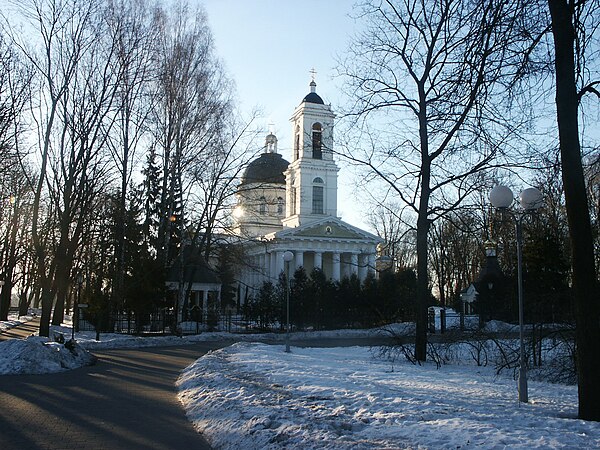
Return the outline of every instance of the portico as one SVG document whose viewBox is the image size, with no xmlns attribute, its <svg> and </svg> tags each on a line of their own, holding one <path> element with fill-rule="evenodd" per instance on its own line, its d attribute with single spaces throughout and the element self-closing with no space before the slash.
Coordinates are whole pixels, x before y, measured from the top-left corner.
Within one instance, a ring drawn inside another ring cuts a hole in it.
<svg viewBox="0 0 600 450">
<path fill-rule="evenodd" d="M 251 262 L 249 272 L 245 280 L 248 285 L 257 286 L 267 281 L 276 283 L 284 268 L 283 255 L 285 251 L 291 251 L 294 255 L 289 268 L 291 273 L 302 266 L 309 275 L 315 268 L 321 269 L 327 278 L 336 281 L 355 275 L 363 282 L 369 273 L 374 273 L 377 245 L 383 240 L 338 219 L 332 217 L 295 228 L 289 228 L 268 235 L 258 244 L 251 244 L 248 248 L 248 256 Z"/>
</svg>

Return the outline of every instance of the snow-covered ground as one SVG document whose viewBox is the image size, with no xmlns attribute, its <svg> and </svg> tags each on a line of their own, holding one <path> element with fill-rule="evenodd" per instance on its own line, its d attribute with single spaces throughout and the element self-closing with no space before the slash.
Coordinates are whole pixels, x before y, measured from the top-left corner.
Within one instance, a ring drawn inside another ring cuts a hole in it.
<svg viewBox="0 0 600 450">
<path fill-rule="evenodd" d="M 12 328 L 28 321 L 32 319 L 33 315 L 23 316 L 18 316 L 14 314 L 10 314 L 7 321 L 0 321 L 0 331 L 3 331 Z"/>
<path fill-rule="evenodd" d="M 581 449 L 600 448 L 600 423 L 577 420 L 577 387 L 530 381 L 529 388 L 530 404 L 520 404 L 517 400 L 516 383 L 508 370 L 497 376 L 493 367 L 475 366 L 470 347 L 452 349 L 450 362 L 439 369 L 430 363 L 417 367 L 400 358 L 393 361 L 383 358 L 377 351 L 364 347 L 318 349 L 292 347 L 292 353 L 284 353 L 284 335 L 233 335 L 226 333 L 203 333 L 197 336 L 144 338 L 114 334 L 102 334 L 98 343 L 94 332 L 76 333 L 77 345 L 72 347 L 37 337 L 0 342 L 0 374 L 43 373 L 72 369 L 93 362 L 86 349 L 175 345 L 211 340 L 247 340 L 206 355 L 184 370 L 178 381 L 179 397 L 194 425 L 217 449 L 370 449 L 374 448 L 443 449 L 473 448 L 496 449 Z M 350 330 L 292 334 L 292 339 L 355 338 L 387 335 L 386 329 L 371 330 Z M 52 327 L 53 334 L 63 333 L 67 341 L 72 335 L 69 320 L 61 327 Z M 406 332 L 410 325 L 398 324 L 393 328 L 396 333 Z M 505 323 L 488 324 L 495 330 L 506 329 Z M 268 345 L 249 341 L 258 339 L 278 345 Z M 11 318 L 11 324 L 0 324 L 3 328 L 17 323 L 19 319 Z"/>
<path fill-rule="evenodd" d="M 518 404 L 516 382 L 508 374 L 497 376 L 492 368 L 463 365 L 446 365 L 438 369 L 432 364 L 416 366 L 404 361 L 391 362 L 375 357 L 369 348 L 292 348 L 292 353 L 285 353 L 282 346 L 238 342 L 232 346 L 207 354 L 186 369 L 178 381 L 179 397 L 196 428 L 218 449 L 371 449 L 375 448 L 414 449 L 585 449 L 600 448 L 600 423 L 577 420 L 577 387 L 530 381 L 529 390 L 530 404 Z"/>
</svg>

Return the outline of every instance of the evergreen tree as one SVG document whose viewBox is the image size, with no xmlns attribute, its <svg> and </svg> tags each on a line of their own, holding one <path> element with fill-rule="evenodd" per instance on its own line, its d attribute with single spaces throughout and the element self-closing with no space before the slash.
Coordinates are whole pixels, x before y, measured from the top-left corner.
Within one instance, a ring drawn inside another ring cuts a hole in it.
<svg viewBox="0 0 600 450">
<path fill-rule="evenodd" d="M 138 190 L 140 198 L 144 198 L 143 223 L 143 234 L 145 239 L 151 247 L 157 250 L 158 246 L 158 233 L 160 209 L 159 205 L 161 184 L 161 170 L 156 161 L 157 157 L 155 146 L 151 146 L 149 150 L 146 159 L 145 167 L 142 169 L 143 181 Z"/>
</svg>

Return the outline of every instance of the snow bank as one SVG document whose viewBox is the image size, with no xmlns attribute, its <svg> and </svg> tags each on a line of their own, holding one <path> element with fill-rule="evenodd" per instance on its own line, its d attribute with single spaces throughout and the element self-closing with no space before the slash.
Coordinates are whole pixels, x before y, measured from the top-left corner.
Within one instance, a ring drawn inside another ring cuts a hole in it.
<svg viewBox="0 0 600 450">
<path fill-rule="evenodd" d="M 70 343 L 62 344 L 55 342 L 49 342 L 47 338 L 35 337 L 30 337 L 24 340 L 9 340 L 0 342 L 0 374 L 38 374 L 58 372 L 77 368 L 95 363 L 95 357 L 88 352 L 79 345 Z"/>
<path fill-rule="evenodd" d="M 227 348 L 209 353 L 184 370 L 178 382 L 179 397 L 195 427 L 206 436 L 213 447 L 219 449 L 272 449 L 291 448 L 314 449 L 360 449 L 385 448 L 454 449 L 468 447 L 526 449 L 600 448 L 600 424 L 576 420 L 577 387 L 537 382 L 530 382 L 530 404 L 518 404 L 516 382 L 510 377 L 496 376 L 491 368 L 467 366 L 443 366 L 437 371 L 434 365 L 415 366 L 406 362 L 393 364 L 373 357 L 367 348 L 292 349 L 292 353 L 284 353 L 283 347 L 251 343 L 239 343 Z"/>
</svg>

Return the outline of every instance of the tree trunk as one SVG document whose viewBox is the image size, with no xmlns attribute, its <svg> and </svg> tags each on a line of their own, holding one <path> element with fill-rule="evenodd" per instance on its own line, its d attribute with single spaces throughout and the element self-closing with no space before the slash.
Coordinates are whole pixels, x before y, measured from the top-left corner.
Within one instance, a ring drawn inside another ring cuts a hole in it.
<svg viewBox="0 0 600 450">
<path fill-rule="evenodd" d="M 428 269 L 428 236 L 430 225 L 428 214 L 429 208 L 431 169 L 431 161 L 429 153 L 429 146 L 427 124 L 426 99 L 422 83 L 419 87 L 420 103 L 421 108 L 419 112 L 419 125 L 421 160 L 421 187 L 417 223 L 417 300 L 415 346 L 415 360 L 420 361 L 426 361 L 427 347 L 427 306 L 430 299 Z"/>
<path fill-rule="evenodd" d="M 575 35 L 572 6 L 566 0 L 548 0 L 549 7 L 552 19 L 555 53 L 557 117 L 563 176 L 563 182 L 572 251 L 573 281 L 577 328 L 576 334 L 577 348 L 579 415 L 580 419 L 600 421 L 600 310 L 597 286 L 592 233 L 580 150 L 578 119 L 578 96 L 575 78 L 575 57 L 574 53 Z"/>
</svg>

